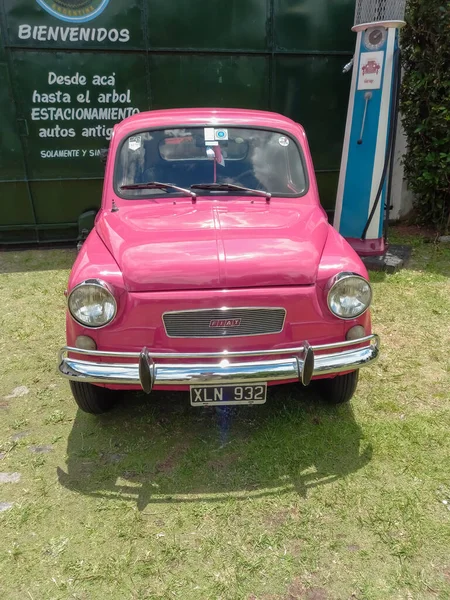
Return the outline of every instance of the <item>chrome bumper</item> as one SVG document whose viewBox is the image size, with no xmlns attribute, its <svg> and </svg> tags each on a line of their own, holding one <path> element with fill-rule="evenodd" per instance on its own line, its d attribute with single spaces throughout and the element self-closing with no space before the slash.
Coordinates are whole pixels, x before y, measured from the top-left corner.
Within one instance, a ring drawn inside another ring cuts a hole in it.
<svg viewBox="0 0 450 600">
<path fill-rule="evenodd" d="M 305 341 L 302 347 L 261 351 L 205 353 L 161 353 L 148 351 L 145 347 L 140 353 L 135 352 L 129 353 L 83 350 L 72 347 L 62 347 L 59 356 L 59 373 L 70 380 L 105 384 L 140 385 L 148 394 L 154 386 L 179 386 L 190 385 L 248 383 L 266 381 L 283 381 L 299 379 L 306 386 L 312 377 L 339 373 L 358 369 L 375 361 L 379 354 L 379 339 L 377 335 L 370 335 L 358 340 L 322 345 L 311 346 Z M 135 362 L 126 363 L 120 362 L 109 363 L 93 362 L 96 357 L 111 357 L 119 359 L 135 359 Z M 240 358 L 251 358 L 259 356 L 260 360 L 239 363 Z M 89 357 L 90 360 L 69 357 L 69 353 Z M 183 358 L 198 361 L 194 363 L 182 363 Z M 157 363 L 158 359 L 175 362 Z M 327 354 L 315 354 L 323 351 L 332 351 Z M 209 363 L 200 359 L 214 359 Z M 270 359 L 270 355 L 278 357 Z M 238 362 L 230 362 L 234 358 Z"/>
</svg>

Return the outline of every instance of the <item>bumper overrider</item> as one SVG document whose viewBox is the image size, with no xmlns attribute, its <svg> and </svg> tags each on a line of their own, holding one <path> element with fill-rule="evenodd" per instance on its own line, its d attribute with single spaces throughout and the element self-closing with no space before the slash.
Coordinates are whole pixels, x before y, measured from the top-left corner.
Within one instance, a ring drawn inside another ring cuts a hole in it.
<svg viewBox="0 0 450 600">
<path fill-rule="evenodd" d="M 139 384 L 146 393 L 150 393 L 154 386 L 184 386 L 214 384 L 218 385 L 286 381 L 297 379 L 307 386 L 312 377 L 349 372 L 373 363 L 379 356 L 379 337 L 374 334 L 356 340 L 313 346 L 305 341 L 302 346 L 296 348 L 255 351 L 232 351 L 201 353 L 166 353 L 154 352 L 145 348 L 140 353 L 84 350 L 73 347 L 63 347 L 59 354 L 59 373 L 70 380 L 102 384 L 133 386 Z M 97 357 L 117 358 L 117 362 L 95 362 Z M 135 362 L 120 362 L 122 359 L 135 359 Z M 194 361 L 183 363 L 183 360 Z"/>
</svg>

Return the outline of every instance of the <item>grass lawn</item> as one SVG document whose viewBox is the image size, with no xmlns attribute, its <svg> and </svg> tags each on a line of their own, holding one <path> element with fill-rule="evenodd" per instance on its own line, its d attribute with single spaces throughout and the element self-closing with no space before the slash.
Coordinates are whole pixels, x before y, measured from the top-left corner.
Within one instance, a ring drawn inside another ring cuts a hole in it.
<svg viewBox="0 0 450 600">
<path fill-rule="evenodd" d="M 357 393 L 350 405 L 332 409 L 294 385 L 272 389 L 267 405 L 216 410 L 191 408 L 186 394 L 128 395 L 123 406 L 100 419 L 80 412 L 71 398 L 68 383 L 56 374 L 56 351 L 64 342 L 64 289 L 75 252 L 67 249 L 0 252 L 0 348 L 2 356 L 0 390 L 0 600 L 104 599 L 339 600 L 450 599 L 450 365 L 450 249 L 393 232 L 393 240 L 415 245 L 410 267 L 393 276 L 372 273 L 374 286 L 373 329 L 382 336 L 382 357 L 374 367 L 362 371 Z"/>
</svg>

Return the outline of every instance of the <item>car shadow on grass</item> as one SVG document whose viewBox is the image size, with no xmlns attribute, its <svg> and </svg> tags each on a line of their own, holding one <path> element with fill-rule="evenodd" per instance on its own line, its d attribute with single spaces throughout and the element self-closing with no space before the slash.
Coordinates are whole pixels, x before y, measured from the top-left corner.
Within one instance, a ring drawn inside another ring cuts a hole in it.
<svg viewBox="0 0 450 600">
<path fill-rule="evenodd" d="M 350 405 L 332 407 L 324 405 L 311 389 L 307 394 L 298 386 L 291 385 L 269 389 L 267 404 L 250 407 L 191 408 L 187 393 L 154 392 L 148 397 L 142 394 L 127 394 L 122 405 L 108 414 L 96 417 L 78 411 L 68 440 L 67 465 L 57 469 L 60 484 L 73 491 L 96 497 L 136 502 L 141 511 L 151 502 L 203 502 L 275 495 L 295 491 L 304 497 L 312 487 L 330 483 L 362 468 L 371 460 L 372 447 L 364 441 L 361 429 L 356 422 Z"/>
</svg>

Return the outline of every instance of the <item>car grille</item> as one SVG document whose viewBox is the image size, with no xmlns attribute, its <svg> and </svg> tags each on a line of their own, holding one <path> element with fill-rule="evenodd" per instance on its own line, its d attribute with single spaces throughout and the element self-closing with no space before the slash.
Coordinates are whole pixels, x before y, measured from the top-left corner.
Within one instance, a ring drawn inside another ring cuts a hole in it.
<svg viewBox="0 0 450 600">
<path fill-rule="evenodd" d="M 228 310 L 218 309 L 195 310 L 178 312 L 169 312 L 162 315 L 167 335 L 171 337 L 186 338 L 201 338 L 224 337 L 250 336 L 279 333 L 283 329 L 286 312 L 284 308 L 233 308 Z"/>
</svg>

